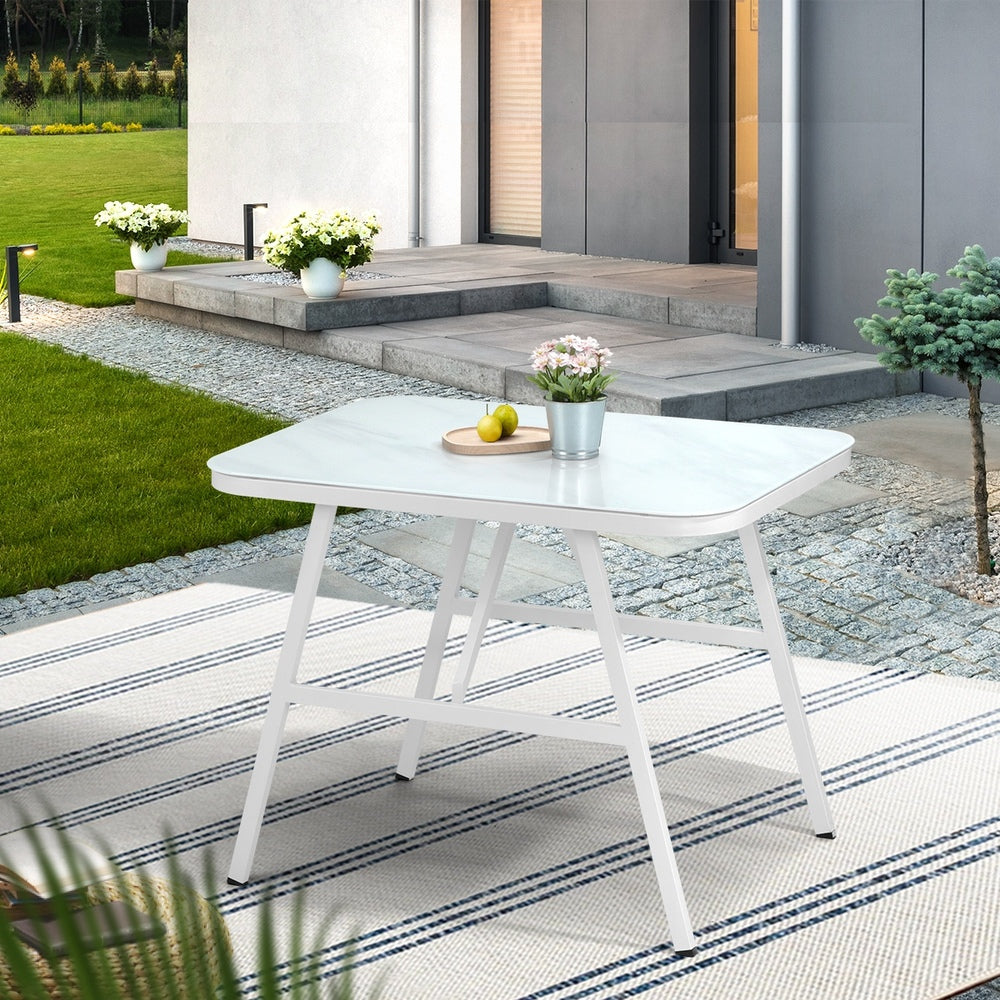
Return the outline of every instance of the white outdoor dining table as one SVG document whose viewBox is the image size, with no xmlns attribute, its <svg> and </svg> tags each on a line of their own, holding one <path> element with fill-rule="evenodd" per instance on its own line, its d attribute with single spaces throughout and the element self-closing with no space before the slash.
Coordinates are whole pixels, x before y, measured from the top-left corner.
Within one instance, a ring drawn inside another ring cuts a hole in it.
<svg viewBox="0 0 1000 1000">
<path fill-rule="evenodd" d="M 315 506 L 230 869 L 230 882 L 248 882 L 289 704 L 303 703 L 407 719 L 396 776 L 412 779 L 417 768 L 422 732 L 429 721 L 553 736 L 621 746 L 627 753 L 675 950 L 693 954 L 695 942 L 650 755 L 626 661 L 623 633 L 768 650 L 815 834 L 832 838 L 833 824 L 757 526 L 759 518 L 848 468 L 853 439 L 839 431 L 608 413 L 599 457 L 584 461 L 557 461 L 547 452 L 466 457 L 443 449 L 443 432 L 475 423 L 484 410 L 479 401 L 415 397 L 362 399 L 211 458 L 213 485 L 232 494 L 307 502 Z M 414 697 L 300 684 L 295 678 L 338 505 L 448 516 L 457 521 Z M 756 629 L 624 615 L 615 610 L 599 542 L 599 533 L 683 537 L 735 531 L 739 534 L 763 628 Z M 485 628 L 491 617 L 588 628 L 597 632 L 617 710 L 618 722 L 581 721 L 465 703 L 464 697 Z M 590 611 L 497 601 L 497 586 L 517 523 L 553 526 L 564 531 L 590 593 Z M 461 598 L 459 585 L 477 519 L 501 522 L 478 598 Z M 449 700 L 434 700 L 450 622 L 457 613 L 471 616 Z M 521 424 L 545 426 L 543 410 L 523 406 Z"/>
</svg>

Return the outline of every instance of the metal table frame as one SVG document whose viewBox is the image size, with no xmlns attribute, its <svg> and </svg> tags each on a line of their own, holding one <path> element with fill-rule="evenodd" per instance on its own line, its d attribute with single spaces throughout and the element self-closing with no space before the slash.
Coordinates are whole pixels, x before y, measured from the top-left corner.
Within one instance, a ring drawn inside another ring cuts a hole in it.
<svg viewBox="0 0 1000 1000">
<path fill-rule="evenodd" d="M 564 505 L 556 512 L 551 505 L 490 497 L 470 483 L 470 496 L 445 496 L 410 485 L 405 492 L 360 482 L 360 476 L 320 474 L 307 482 L 276 469 L 271 477 L 255 465 L 254 443 L 243 447 L 243 454 L 254 458 L 241 471 L 240 448 L 212 460 L 213 482 L 222 490 L 241 494 L 313 501 L 315 505 L 228 877 L 234 885 L 248 882 L 289 706 L 293 703 L 332 707 L 365 716 L 388 715 L 408 720 L 397 766 L 397 777 L 410 779 L 417 773 L 422 735 L 429 721 L 566 738 L 623 747 L 627 754 L 674 947 L 681 954 L 694 954 L 695 941 L 651 757 L 626 661 L 623 633 L 767 650 L 769 655 L 814 831 L 818 836 L 833 837 L 834 827 L 757 524 L 758 517 L 847 467 L 852 440 L 846 435 L 823 431 L 831 439 L 826 458 L 750 504 L 709 517 L 678 518 Z M 456 518 L 455 531 L 413 697 L 300 684 L 296 677 L 338 504 L 450 514 Z M 615 609 L 597 531 L 603 521 L 618 521 L 659 534 L 696 534 L 712 523 L 725 523 L 738 531 L 762 625 L 759 629 L 623 615 Z M 493 618 L 593 629 L 597 632 L 618 714 L 618 723 L 576 720 L 464 703 L 486 624 Z M 498 601 L 497 589 L 516 523 L 553 524 L 563 529 L 581 570 L 590 598 L 590 611 Z M 461 597 L 460 584 L 477 519 L 501 521 L 477 599 Z M 455 614 L 471 616 L 448 702 L 434 700 L 447 637 Z M 383 401 L 367 400 L 342 408 L 356 413 Z M 571 478 L 589 475 L 571 468 L 565 474 Z M 523 461 L 538 461 L 537 456 L 516 456 Z M 294 434 L 296 427 L 269 437 Z"/>
</svg>

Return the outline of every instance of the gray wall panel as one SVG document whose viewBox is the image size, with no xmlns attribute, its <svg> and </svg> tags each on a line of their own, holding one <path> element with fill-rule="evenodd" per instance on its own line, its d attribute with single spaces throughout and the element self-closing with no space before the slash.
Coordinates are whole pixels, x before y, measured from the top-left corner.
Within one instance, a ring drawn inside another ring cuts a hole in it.
<svg viewBox="0 0 1000 1000">
<path fill-rule="evenodd" d="M 586 252 L 586 74 L 587 4 L 578 0 L 547 0 L 543 3 L 542 58 L 542 248 L 581 253 Z"/>
<path fill-rule="evenodd" d="M 996 194 L 1000 144 L 997 107 L 1000 90 L 997 83 L 995 54 L 1000 48 L 1000 4 L 995 0 L 927 0 L 925 52 L 926 89 L 924 239 L 924 269 L 941 274 L 941 284 L 952 281 L 944 272 L 958 260 L 967 245 L 979 243 L 991 257 L 1000 255 L 1000 201 Z M 926 374 L 924 384 L 929 391 L 964 397 L 967 389 L 956 381 Z M 1000 402 L 1000 385 L 989 381 L 983 385 L 983 400 Z"/>
<path fill-rule="evenodd" d="M 589 19 L 588 40 L 590 54 L 588 64 L 588 117 L 593 122 L 686 122 L 688 111 L 688 0 L 588 0 Z"/>
<path fill-rule="evenodd" d="M 681 261 L 688 261 L 690 238 L 690 45 L 688 0 L 589 0 L 588 46 L 587 245 L 588 253 Z"/>
<path fill-rule="evenodd" d="M 921 71 L 920 60 L 922 25 L 921 0 L 810 0 L 802 6 L 802 177 L 801 200 L 802 242 L 801 339 L 855 349 L 864 347 L 852 319 L 873 312 L 887 267 L 919 261 L 921 237 Z"/>
<path fill-rule="evenodd" d="M 1000 97 L 995 54 L 1000 48 L 1000 3 L 996 0 L 928 0 L 926 18 L 925 269 L 942 273 L 959 258 L 967 245 L 981 243 L 990 256 L 1000 255 L 1000 199 L 997 195 L 1000 136 L 998 104 Z"/>
<path fill-rule="evenodd" d="M 688 127 L 686 123 L 592 123 L 588 130 L 588 252 L 597 255 L 631 257 L 655 260 L 687 261 L 689 201 L 687 185 L 688 155 Z"/>
</svg>

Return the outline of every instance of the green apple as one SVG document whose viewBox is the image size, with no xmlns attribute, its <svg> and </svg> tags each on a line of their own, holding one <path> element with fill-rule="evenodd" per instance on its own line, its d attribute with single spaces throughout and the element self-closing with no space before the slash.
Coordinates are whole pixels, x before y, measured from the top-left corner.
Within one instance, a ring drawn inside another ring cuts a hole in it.
<svg viewBox="0 0 1000 1000">
<path fill-rule="evenodd" d="M 485 415 L 479 419 L 476 429 L 479 437 L 486 442 L 493 442 L 500 439 L 503 433 L 503 426 L 500 419 L 494 413 Z"/>
<path fill-rule="evenodd" d="M 508 404 L 502 404 L 494 409 L 493 414 L 502 423 L 502 437 L 510 436 L 517 428 L 519 420 L 517 412 L 514 407 Z"/>
</svg>

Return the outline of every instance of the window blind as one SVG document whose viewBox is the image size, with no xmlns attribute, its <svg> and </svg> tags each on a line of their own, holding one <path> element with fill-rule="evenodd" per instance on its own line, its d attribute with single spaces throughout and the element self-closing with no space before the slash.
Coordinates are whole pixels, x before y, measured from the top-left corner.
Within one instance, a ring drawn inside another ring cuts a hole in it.
<svg viewBox="0 0 1000 1000">
<path fill-rule="evenodd" d="M 489 5 L 490 26 L 489 119 L 489 232 L 512 236 L 541 237 L 541 52 L 542 0 L 493 0 Z"/>
</svg>

